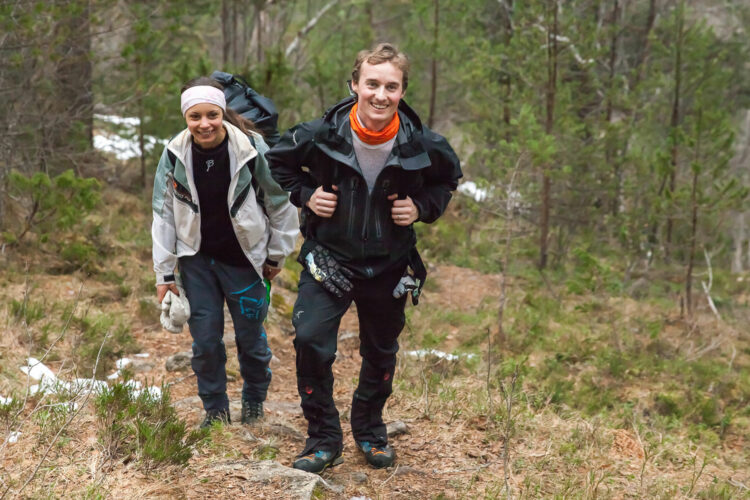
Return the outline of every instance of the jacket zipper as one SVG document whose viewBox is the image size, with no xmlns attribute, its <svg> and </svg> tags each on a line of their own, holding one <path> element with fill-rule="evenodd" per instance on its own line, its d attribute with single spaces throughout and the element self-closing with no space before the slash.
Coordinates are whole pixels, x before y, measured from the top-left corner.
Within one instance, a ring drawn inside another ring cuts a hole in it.
<svg viewBox="0 0 750 500">
<path fill-rule="evenodd" d="M 355 177 L 353 177 L 351 183 L 351 189 L 349 207 L 349 216 L 348 229 L 347 233 L 349 238 L 352 238 L 354 234 L 354 219 L 355 199 L 357 183 L 358 179 Z"/>
</svg>

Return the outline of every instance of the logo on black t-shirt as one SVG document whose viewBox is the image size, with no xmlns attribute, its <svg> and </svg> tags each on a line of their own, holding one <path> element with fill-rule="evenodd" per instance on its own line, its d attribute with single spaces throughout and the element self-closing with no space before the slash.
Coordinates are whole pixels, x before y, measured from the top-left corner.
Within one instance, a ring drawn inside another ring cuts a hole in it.
<svg viewBox="0 0 750 500">
<path fill-rule="evenodd" d="M 206 161 L 206 172 L 209 172 L 210 168 L 214 165 L 214 160 L 212 159 L 210 159 Z"/>
</svg>

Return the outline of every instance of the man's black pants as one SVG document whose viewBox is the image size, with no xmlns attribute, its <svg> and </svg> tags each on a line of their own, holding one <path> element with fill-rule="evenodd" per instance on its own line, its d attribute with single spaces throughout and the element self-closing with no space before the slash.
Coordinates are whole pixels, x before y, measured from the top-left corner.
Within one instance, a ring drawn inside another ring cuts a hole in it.
<svg viewBox="0 0 750 500">
<path fill-rule="evenodd" d="M 387 444 L 386 427 L 382 419 L 382 410 L 391 392 L 398 348 L 397 338 L 405 325 L 404 309 L 406 297 L 395 299 L 391 294 L 405 270 L 405 265 L 370 279 L 353 279 L 353 291 L 339 299 L 328 292 L 304 269 L 300 277 L 298 297 L 293 310 L 293 323 L 297 334 L 294 341 L 299 394 L 304 415 L 308 422 L 308 437 L 305 449 L 300 455 L 304 455 L 316 450 L 336 451 L 342 448 L 343 436 L 333 397 L 333 381 L 332 366 L 337 348 L 337 336 L 341 318 L 353 301 L 356 305 L 360 324 L 360 351 L 362 362 L 358 386 L 353 397 L 351 413 L 351 428 L 356 441 L 368 441 L 373 447 Z"/>
</svg>

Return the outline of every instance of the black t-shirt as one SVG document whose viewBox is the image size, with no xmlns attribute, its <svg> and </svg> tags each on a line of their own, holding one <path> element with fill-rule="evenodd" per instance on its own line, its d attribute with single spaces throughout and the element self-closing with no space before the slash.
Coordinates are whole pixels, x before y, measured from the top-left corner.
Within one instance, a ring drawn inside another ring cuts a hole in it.
<svg viewBox="0 0 750 500">
<path fill-rule="evenodd" d="M 249 267 L 250 263 L 244 253 L 235 235 L 230 217 L 228 205 L 228 193 L 231 180 L 228 144 L 228 135 L 221 144 L 211 149 L 203 149 L 193 141 L 192 146 L 193 176 L 199 198 L 201 214 L 201 252 L 226 264 L 241 267 Z"/>
</svg>

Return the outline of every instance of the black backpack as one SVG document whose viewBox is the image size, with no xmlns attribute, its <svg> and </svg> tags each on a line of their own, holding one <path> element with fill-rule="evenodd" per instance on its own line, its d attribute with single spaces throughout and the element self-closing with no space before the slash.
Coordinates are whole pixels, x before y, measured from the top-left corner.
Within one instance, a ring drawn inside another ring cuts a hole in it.
<svg viewBox="0 0 750 500">
<path fill-rule="evenodd" d="M 254 90 L 239 76 L 215 70 L 210 77 L 223 85 L 227 105 L 242 116 L 252 121 L 263 133 L 265 142 L 271 147 L 281 139 L 278 130 L 278 113 L 272 100 L 259 94 Z"/>
</svg>

